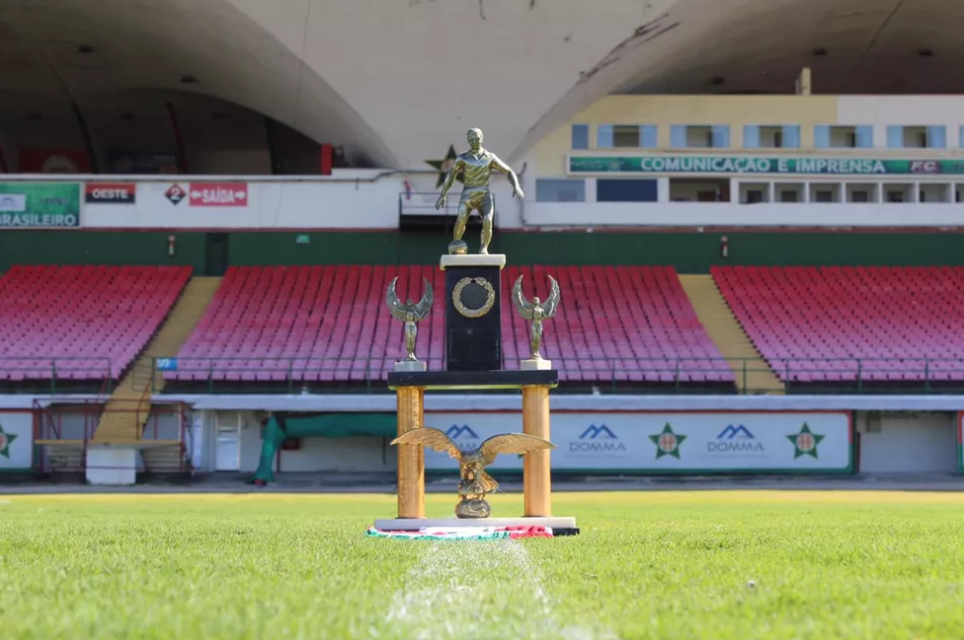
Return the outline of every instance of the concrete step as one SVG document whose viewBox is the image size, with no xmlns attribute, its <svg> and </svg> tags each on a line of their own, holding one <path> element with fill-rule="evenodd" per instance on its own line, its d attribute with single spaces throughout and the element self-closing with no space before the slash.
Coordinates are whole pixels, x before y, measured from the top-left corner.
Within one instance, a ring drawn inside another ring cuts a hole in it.
<svg viewBox="0 0 964 640">
<path fill-rule="evenodd" d="M 731 311 L 711 275 L 680 275 L 679 279 L 700 321 L 736 376 L 736 385 L 742 392 L 780 394 L 785 392 L 785 387 L 759 353 Z"/>
<path fill-rule="evenodd" d="M 163 376 L 153 376 L 153 358 L 175 355 L 180 349 L 197 326 L 221 283 L 222 278 L 197 277 L 190 280 L 158 332 L 152 339 L 145 350 L 117 386 L 108 402 L 94 435 L 94 441 L 100 443 L 129 442 L 138 440 L 142 437 L 144 426 L 150 415 L 152 392 L 163 390 L 164 382 Z"/>
</svg>

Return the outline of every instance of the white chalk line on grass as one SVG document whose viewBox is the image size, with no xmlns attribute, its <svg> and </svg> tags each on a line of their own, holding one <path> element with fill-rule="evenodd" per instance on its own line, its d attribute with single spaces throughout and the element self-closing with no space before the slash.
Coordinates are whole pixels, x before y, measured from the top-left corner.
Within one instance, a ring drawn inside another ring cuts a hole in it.
<svg viewBox="0 0 964 640">
<path fill-rule="evenodd" d="M 540 572 L 531 560 L 524 546 L 514 540 L 495 541 L 446 541 L 427 544 L 422 556 L 410 572 L 402 589 L 395 593 L 386 618 L 389 636 L 417 640 L 442 640 L 450 638 L 548 638 L 568 640 L 586 640 L 616 637 L 610 633 L 600 633 L 585 627 L 562 627 L 554 613 L 554 603 L 545 590 Z"/>
</svg>

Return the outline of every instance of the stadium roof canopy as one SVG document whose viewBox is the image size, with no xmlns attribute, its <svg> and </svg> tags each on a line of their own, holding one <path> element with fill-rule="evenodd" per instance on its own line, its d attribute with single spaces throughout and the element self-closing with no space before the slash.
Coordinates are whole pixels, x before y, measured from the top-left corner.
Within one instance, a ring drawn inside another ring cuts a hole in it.
<svg viewBox="0 0 964 640">
<path fill-rule="evenodd" d="M 811 66 L 817 93 L 960 93 L 959 69 L 964 61 L 964 3 L 953 0 L 485 0 L 4 0 L 0 5 L 0 131 L 24 124 L 24 115 L 43 109 L 69 112 L 71 102 L 88 109 L 108 108 L 129 92 L 178 90 L 213 96 L 273 118 L 314 139 L 344 145 L 349 154 L 382 166 L 412 167 L 443 152 L 440 140 L 460 144 L 464 129 L 478 125 L 487 131 L 487 144 L 508 158 L 516 155 L 585 106 L 610 93 L 790 93 L 801 67 Z"/>
</svg>

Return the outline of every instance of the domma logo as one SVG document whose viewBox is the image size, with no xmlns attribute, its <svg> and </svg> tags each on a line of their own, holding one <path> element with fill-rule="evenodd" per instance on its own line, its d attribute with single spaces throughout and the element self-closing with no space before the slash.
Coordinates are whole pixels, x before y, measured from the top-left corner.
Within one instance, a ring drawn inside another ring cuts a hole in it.
<svg viewBox="0 0 964 640">
<path fill-rule="evenodd" d="M 616 435 L 605 425 L 597 426 L 591 424 L 579 437 L 579 439 L 595 439 L 599 437 L 611 439 L 618 439 Z"/>
<path fill-rule="evenodd" d="M 732 425 L 728 425 L 717 437 L 717 439 L 722 439 L 727 438 L 732 439 L 738 437 L 753 439 L 755 438 L 751 432 L 746 427 L 742 425 L 735 427 Z"/>
<path fill-rule="evenodd" d="M 476 432 L 467 425 L 452 425 L 446 432 L 446 434 L 450 439 L 455 440 L 462 438 L 465 439 L 480 439 Z"/>
<path fill-rule="evenodd" d="M 743 425 L 729 425 L 719 433 L 715 441 L 706 443 L 707 453 L 737 454 L 765 453 L 764 445 L 757 440 L 752 432 Z"/>
<path fill-rule="evenodd" d="M 582 432 L 577 441 L 570 441 L 568 450 L 572 453 L 598 454 L 603 453 L 621 453 L 627 451 L 625 444 L 619 442 L 616 434 L 606 425 L 591 425 Z"/>
</svg>

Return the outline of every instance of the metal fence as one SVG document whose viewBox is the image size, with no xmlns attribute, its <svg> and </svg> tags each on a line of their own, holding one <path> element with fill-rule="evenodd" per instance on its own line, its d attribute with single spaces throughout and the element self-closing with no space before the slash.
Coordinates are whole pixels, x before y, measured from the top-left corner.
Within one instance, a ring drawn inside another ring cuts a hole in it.
<svg viewBox="0 0 964 640">
<path fill-rule="evenodd" d="M 833 393 L 903 393 L 920 394 L 945 393 L 964 389 L 964 359 L 934 358 L 790 358 L 768 361 L 758 358 L 695 358 L 677 357 L 551 358 L 554 368 L 560 372 L 561 388 L 576 391 L 590 387 L 601 392 L 664 393 L 691 393 L 702 390 L 709 393 L 741 393 L 746 394 L 808 392 Z M 159 381 L 200 386 L 213 393 L 258 385 L 266 389 L 286 393 L 303 391 L 322 392 L 344 388 L 371 393 L 388 392 L 385 382 L 396 358 L 390 357 L 368 359 L 291 357 L 226 357 L 222 358 L 157 358 L 151 373 L 154 389 L 159 391 Z M 429 370 L 442 370 L 445 364 L 441 357 L 424 358 Z M 517 361 L 506 359 L 506 369 L 518 369 Z"/>
<path fill-rule="evenodd" d="M 88 469 L 127 469 L 121 466 L 89 465 L 86 451 L 94 443 L 98 427 L 105 416 L 112 414 L 130 422 L 138 430 L 137 445 L 142 451 L 141 467 L 135 470 L 159 473 L 182 473 L 187 470 L 188 462 L 185 454 L 191 446 L 190 409 L 185 403 L 157 404 L 145 408 L 139 398 L 115 399 L 107 407 L 104 399 L 53 406 L 45 406 L 35 400 L 33 404 L 35 444 L 40 448 L 37 467 L 40 472 L 82 472 Z"/>
<path fill-rule="evenodd" d="M 101 393 L 110 393 L 113 387 L 111 358 L 92 356 L 56 357 L 0 356 L 0 385 L 10 385 L 22 387 L 32 387 L 39 392 L 44 392 L 54 395 L 73 385 L 96 386 Z"/>
<path fill-rule="evenodd" d="M 964 392 L 964 358 L 787 358 L 768 360 L 757 358 L 627 357 L 595 358 L 562 358 L 552 357 L 553 367 L 560 372 L 561 391 L 590 389 L 618 393 L 741 393 L 748 394 L 805 392 L 818 393 L 899 393 L 920 394 Z M 254 386 L 279 393 L 320 392 L 348 389 L 354 392 L 387 393 L 385 381 L 399 355 L 368 359 L 293 357 L 154 358 L 149 365 L 130 369 L 136 391 L 162 392 L 163 383 L 202 387 L 210 393 L 243 391 Z M 109 357 L 34 358 L 5 356 L 0 357 L 0 388 L 54 395 L 75 392 L 110 394 L 114 385 Z M 440 355 L 424 358 L 429 370 L 442 370 L 445 362 Z M 517 358 L 506 358 L 506 369 L 518 369 Z"/>
</svg>

